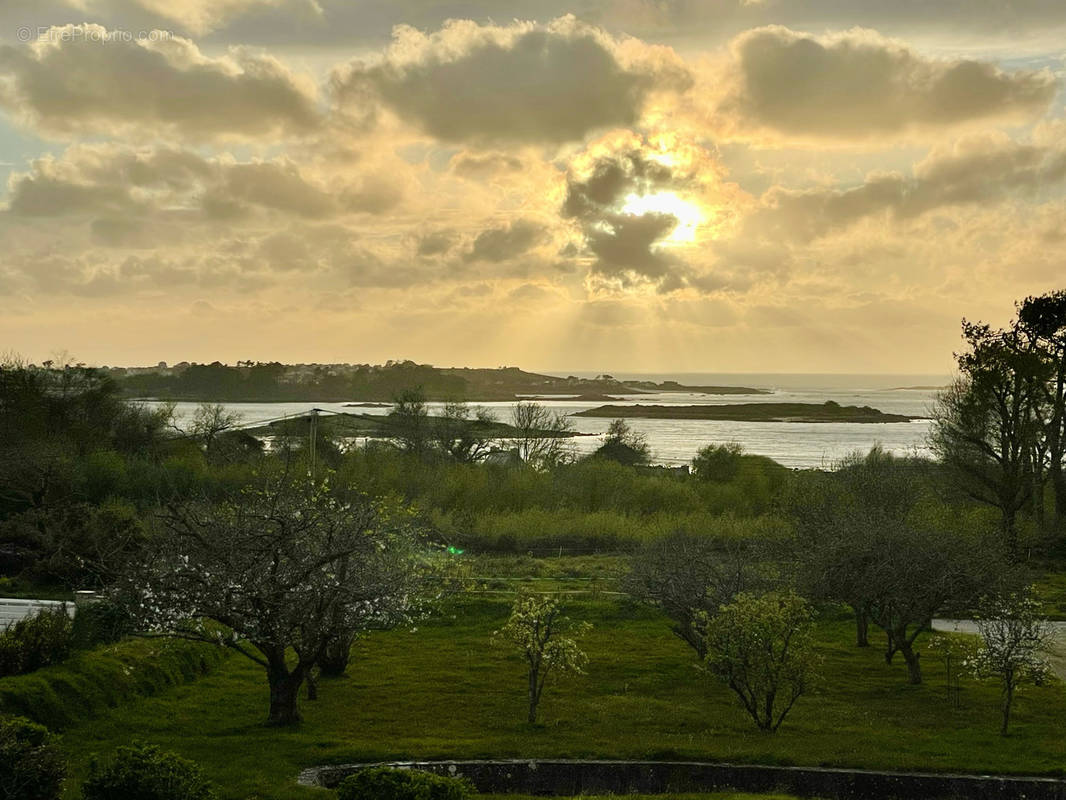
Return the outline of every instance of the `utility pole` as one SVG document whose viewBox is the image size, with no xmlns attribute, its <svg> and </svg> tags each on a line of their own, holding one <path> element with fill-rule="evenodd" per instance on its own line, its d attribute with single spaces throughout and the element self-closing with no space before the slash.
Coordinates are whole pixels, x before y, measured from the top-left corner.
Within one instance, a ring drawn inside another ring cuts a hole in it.
<svg viewBox="0 0 1066 800">
<path fill-rule="evenodd" d="M 316 408 L 310 411 L 309 437 L 310 476 L 313 484 L 315 479 L 316 467 L 316 450 L 318 409 Z"/>
</svg>

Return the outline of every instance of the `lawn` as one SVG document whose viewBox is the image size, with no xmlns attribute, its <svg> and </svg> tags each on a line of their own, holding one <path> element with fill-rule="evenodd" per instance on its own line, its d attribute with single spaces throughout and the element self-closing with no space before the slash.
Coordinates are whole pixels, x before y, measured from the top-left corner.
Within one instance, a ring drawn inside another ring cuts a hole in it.
<svg viewBox="0 0 1066 800">
<path fill-rule="evenodd" d="M 63 735 L 76 779 L 83 775 L 92 755 L 137 738 L 156 743 L 200 762 L 229 798 L 288 800 L 329 796 L 292 783 L 299 769 L 318 764 L 405 759 L 512 757 L 691 759 L 808 765 L 1061 775 L 1066 762 L 1066 742 L 1061 734 L 1066 712 L 1066 692 L 1060 684 L 1028 689 L 1019 697 L 1011 737 L 998 736 L 998 689 L 994 684 L 963 680 L 960 709 L 949 704 L 944 669 L 931 652 L 923 658 L 927 681 L 924 686 L 908 686 L 903 664 L 886 665 L 879 648 L 857 649 L 846 617 L 824 614 L 818 625 L 823 678 L 817 692 L 802 699 L 776 736 L 757 732 L 726 689 L 699 672 L 693 653 L 671 634 L 663 616 L 623 599 L 573 600 L 570 615 L 594 624 L 586 648 L 591 660 L 586 674 L 549 687 L 542 705 L 543 724 L 532 728 L 524 722 L 524 672 L 519 658 L 489 645 L 490 633 L 504 621 L 509 606 L 501 599 L 458 600 L 447 612 L 415 629 L 376 633 L 359 643 L 348 678 L 322 682 L 320 700 L 303 706 L 306 722 L 296 731 L 265 728 L 266 686 L 261 668 L 234 655 L 218 671 L 191 684 L 113 710 L 109 715 L 70 729 Z"/>
</svg>

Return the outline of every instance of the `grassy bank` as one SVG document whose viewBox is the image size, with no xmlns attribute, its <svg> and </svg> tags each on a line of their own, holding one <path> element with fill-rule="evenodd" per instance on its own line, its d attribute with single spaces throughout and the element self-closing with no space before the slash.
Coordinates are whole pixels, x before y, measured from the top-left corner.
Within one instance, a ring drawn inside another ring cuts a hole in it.
<svg viewBox="0 0 1066 800">
<path fill-rule="evenodd" d="M 375 634 L 359 644 L 349 678 L 322 682 L 320 701 L 304 704 L 305 724 L 295 731 L 265 729 L 266 687 L 261 669 L 233 656 L 216 673 L 70 729 L 64 737 L 77 777 L 83 776 L 92 755 L 139 737 L 199 761 L 229 797 L 286 800 L 326 796 L 292 784 L 298 770 L 317 764 L 419 758 L 541 757 L 729 760 L 761 763 L 1028 774 L 1061 774 L 1066 757 L 1060 722 L 1066 715 L 1066 693 L 1060 683 L 1027 690 L 1019 700 L 1011 737 L 998 737 L 998 687 L 963 679 L 960 709 L 949 703 L 943 666 L 929 653 L 923 660 L 928 682 L 923 686 L 908 686 L 902 664 L 886 665 L 878 648 L 854 649 L 848 620 L 824 616 L 819 624 L 819 648 L 825 660 L 821 685 L 813 695 L 802 699 L 777 736 L 756 732 L 727 691 L 698 672 L 691 652 L 670 633 L 665 618 L 621 600 L 574 601 L 570 616 L 591 621 L 588 674 L 551 688 L 542 703 L 544 724 L 533 728 L 524 723 L 523 670 L 520 660 L 489 646 L 489 636 L 507 616 L 507 602 L 488 599 L 458 603 L 445 615 L 418 628 Z"/>
</svg>

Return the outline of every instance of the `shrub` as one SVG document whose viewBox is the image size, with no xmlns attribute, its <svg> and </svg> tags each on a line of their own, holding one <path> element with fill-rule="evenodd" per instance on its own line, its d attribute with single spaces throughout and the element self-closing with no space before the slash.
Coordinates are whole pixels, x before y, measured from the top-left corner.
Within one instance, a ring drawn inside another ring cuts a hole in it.
<svg viewBox="0 0 1066 800">
<path fill-rule="evenodd" d="M 56 730 L 107 712 L 112 708 L 135 697 L 155 694 L 169 687 L 189 682 L 213 670 L 225 658 L 226 652 L 217 647 L 174 640 L 138 639 L 124 641 L 116 645 L 76 653 L 63 664 L 44 668 L 32 674 L 0 678 L 0 712 L 23 716 Z"/>
<path fill-rule="evenodd" d="M 380 767 L 363 770 L 345 779 L 338 787 L 338 800 L 466 800 L 473 792 L 472 786 L 464 779 L 441 776 L 416 770 Z"/>
<path fill-rule="evenodd" d="M 0 718 L 0 800 L 54 800 L 58 798 L 66 772 L 66 766 L 55 737 L 44 727 L 19 717 Z"/>
<path fill-rule="evenodd" d="M 84 650 L 100 645 L 114 644 L 133 631 L 129 617 L 125 610 L 115 604 L 105 600 L 98 600 L 79 608 L 73 621 L 72 630 L 72 646 L 76 649 Z"/>
<path fill-rule="evenodd" d="M 0 635 L 0 677 L 28 673 L 49 665 L 60 663 L 70 655 L 72 622 L 64 607 L 45 610 L 31 617 L 21 620 Z"/>
<path fill-rule="evenodd" d="M 83 800 L 214 800 L 217 796 L 199 766 L 172 753 L 162 751 L 159 747 L 135 742 L 132 746 L 117 748 L 114 758 L 108 766 L 101 770 L 95 764 L 91 774 L 82 787 Z"/>
</svg>

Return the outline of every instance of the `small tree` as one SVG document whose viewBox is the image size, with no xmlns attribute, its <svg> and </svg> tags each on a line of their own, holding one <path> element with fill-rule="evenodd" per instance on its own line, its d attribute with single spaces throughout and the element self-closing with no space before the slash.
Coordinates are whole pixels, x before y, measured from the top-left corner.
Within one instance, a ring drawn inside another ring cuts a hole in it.
<svg viewBox="0 0 1066 800">
<path fill-rule="evenodd" d="M 542 405 L 532 402 L 518 402 L 512 409 L 511 424 L 514 429 L 513 436 L 507 443 L 510 448 L 515 449 L 522 460 L 536 469 L 546 469 L 571 460 L 573 451 L 569 436 L 574 427 L 565 413 L 552 411 Z"/>
<path fill-rule="evenodd" d="M 733 480 L 739 473 L 743 448 L 739 443 L 732 442 L 719 445 L 709 445 L 700 449 L 692 462 L 692 468 L 696 477 L 701 480 L 723 483 Z"/>
<path fill-rule="evenodd" d="M 593 453 L 593 457 L 610 460 L 628 466 L 634 466 L 646 464 L 650 457 L 650 449 L 644 434 L 633 430 L 629 424 L 623 419 L 616 419 L 611 421 L 605 436 L 604 443 Z"/>
<path fill-rule="evenodd" d="M 738 697 L 745 710 L 761 730 L 775 732 L 800 696 L 810 689 L 818 658 L 813 651 L 813 613 L 806 600 L 791 592 L 758 596 L 742 593 L 731 603 L 722 607 L 717 615 L 706 621 L 707 656 L 705 661 L 706 669 L 728 685 Z"/>
<path fill-rule="evenodd" d="M 532 724 L 536 722 L 538 708 L 544 687 L 550 674 L 583 673 L 588 658 L 579 648 L 577 638 L 592 627 L 586 623 L 574 625 L 564 615 L 557 599 L 547 595 L 523 594 L 516 599 L 509 618 L 505 625 L 493 634 L 494 641 L 518 650 L 526 659 L 528 670 L 528 722 Z"/>
<path fill-rule="evenodd" d="M 983 600 L 976 620 L 981 642 L 972 660 L 973 672 L 979 677 L 999 677 L 1002 690 L 1002 716 L 1000 734 L 1006 737 L 1015 694 L 1023 682 L 1042 683 L 1049 674 L 1050 666 L 1044 655 L 1050 651 L 1052 642 L 1052 630 L 1046 619 L 1039 615 L 1039 604 L 1030 593 L 1012 593 Z"/>
</svg>

